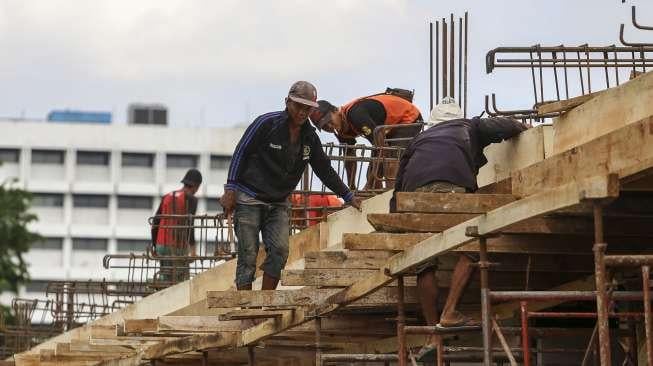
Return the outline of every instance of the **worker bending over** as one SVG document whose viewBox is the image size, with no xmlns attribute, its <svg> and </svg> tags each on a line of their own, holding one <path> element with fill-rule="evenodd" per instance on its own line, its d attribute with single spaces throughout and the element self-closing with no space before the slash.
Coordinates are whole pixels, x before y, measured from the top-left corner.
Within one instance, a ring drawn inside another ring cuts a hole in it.
<svg viewBox="0 0 653 366">
<path fill-rule="evenodd" d="M 340 143 L 351 145 L 356 144 L 356 138 L 363 135 L 372 145 L 376 146 L 374 134 L 375 128 L 380 126 L 403 125 L 411 124 L 422 121 L 422 117 L 418 108 L 408 100 L 396 95 L 384 93 L 356 99 L 338 108 L 325 100 L 318 101 L 319 108 L 311 115 L 311 119 L 318 129 L 322 129 L 328 132 L 334 133 Z M 396 174 L 396 163 L 379 165 L 378 169 L 368 169 L 366 189 L 381 188 L 379 184 L 373 178 L 373 174 L 388 179 L 388 189 L 393 187 L 393 180 Z M 386 132 L 385 139 L 411 138 L 418 134 L 421 129 L 421 125 L 408 127 L 394 128 Z M 349 188 L 355 189 L 356 166 L 355 161 L 346 161 L 345 166 L 348 176 Z M 355 156 L 355 150 L 347 150 L 348 156 Z"/>
<path fill-rule="evenodd" d="M 360 208 L 360 202 L 341 180 L 322 149 L 321 142 L 315 130 L 307 121 L 310 111 L 317 106 L 317 91 L 313 85 L 305 81 L 298 81 L 292 85 L 285 101 L 286 110 L 261 115 L 248 127 L 235 149 L 229 170 L 225 192 L 220 200 L 226 215 L 233 214 L 235 230 L 238 241 L 238 252 L 235 284 L 239 290 L 250 290 L 255 276 L 256 260 L 259 248 L 259 233 L 261 233 L 266 255 L 262 268 L 264 272 L 262 290 L 275 289 L 288 257 L 289 233 L 289 195 L 296 187 L 308 163 L 326 186 L 356 208 Z"/>
<path fill-rule="evenodd" d="M 401 157 L 395 191 L 406 192 L 473 193 L 478 189 L 476 177 L 481 167 L 488 162 L 482 150 L 492 143 L 498 143 L 517 135 L 529 127 L 513 119 L 500 117 L 463 119 L 461 109 L 452 98 L 446 98 L 433 109 L 429 123 L 432 126 L 415 137 Z M 479 323 L 457 311 L 456 307 L 473 271 L 472 261 L 476 259 L 463 254 L 459 258 L 452 275 L 449 293 L 441 315 L 437 311 L 438 283 L 435 275 L 438 265 L 437 259 L 419 267 L 417 271 L 417 283 L 420 303 L 427 324 L 433 326 L 438 324 L 443 327 L 451 327 L 477 325 Z M 432 336 L 429 342 L 419 353 L 419 359 L 426 359 L 433 355 L 438 337 Z M 391 212 L 396 211 L 395 196 L 390 203 Z"/>
</svg>

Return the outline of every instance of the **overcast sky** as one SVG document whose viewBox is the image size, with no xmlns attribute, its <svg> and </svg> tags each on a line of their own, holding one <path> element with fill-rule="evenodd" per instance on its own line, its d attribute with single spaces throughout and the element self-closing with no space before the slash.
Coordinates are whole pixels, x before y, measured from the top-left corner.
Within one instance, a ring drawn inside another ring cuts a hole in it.
<svg viewBox="0 0 653 366">
<path fill-rule="evenodd" d="M 127 105 L 131 102 L 156 102 L 168 105 L 172 126 L 226 126 L 249 121 L 258 114 L 280 109 L 289 86 L 295 80 L 309 80 L 318 87 L 318 96 L 337 104 L 393 86 L 416 90 L 416 105 L 428 116 L 428 23 L 454 12 L 458 16 L 469 10 L 469 71 L 470 113 L 480 113 L 484 94 L 496 91 L 502 107 L 528 107 L 532 102 L 530 80 L 502 70 L 486 76 L 484 69 L 485 52 L 498 46 L 578 44 L 605 45 L 618 43 L 619 23 L 627 23 L 628 40 L 653 41 L 653 32 L 635 31 L 630 25 L 630 4 L 638 5 L 638 20 L 643 24 L 653 24 L 653 2 L 610 0 L 471 1 L 343 0 L 316 1 L 172 0 L 0 0 L 0 116 L 42 118 L 51 110 L 64 108 L 113 112 L 115 122 L 124 123 Z"/>
</svg>

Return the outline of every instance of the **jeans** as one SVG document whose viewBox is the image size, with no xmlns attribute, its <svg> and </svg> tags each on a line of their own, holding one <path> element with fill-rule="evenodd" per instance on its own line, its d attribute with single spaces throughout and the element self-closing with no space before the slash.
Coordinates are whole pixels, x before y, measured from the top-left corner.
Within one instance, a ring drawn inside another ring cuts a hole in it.
<svg viewBox="0 0 653 366">
<path fill-rule="evenodd" d="M 234 227 L 238 242 L 238 252 L 235 284 L 239 287 L 251 284 L 255 280 L 256 262 L 259 249 L 259 233 L 260 231 L 266 253 L 266 257 L 261 267 L 265 274 L 278 280 L 288 258 L 289 238 L 289 227 L 288 206 L 281 204 L 260 204 L 253 205 L 237 204 L 234 214 Z"/>
<path fill-rule="evenodd" d="M 160 259 L 160 269 L 158 275 L 158 280 L 162 286 L 170 286 L 189 279 L 189 260 L 180 260 Z M 177 247 L 162 245 L 156 245 L 156 252 L 158 257 L 163 258 L 167 256 L 176 256 L 180 257 L 187 256 L 189 251 L 188 247 Z"/>
</svg>

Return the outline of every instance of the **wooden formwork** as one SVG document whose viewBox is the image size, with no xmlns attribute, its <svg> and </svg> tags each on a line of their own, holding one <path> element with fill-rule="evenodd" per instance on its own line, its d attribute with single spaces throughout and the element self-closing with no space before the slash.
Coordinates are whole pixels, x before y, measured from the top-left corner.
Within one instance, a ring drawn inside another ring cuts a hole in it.
<svg viewBox="0 0 653 366">
<path fill-rule="evenodd" d="M 132 306 L 64 334 L 15 357 L 16 365 L 77 365 L 200 364 L 313 365 L 317 363 L 376 362 L 406 364 L 406 355 L 425 342 L 425 333 L 438 331 L 411 327 L 422 324 L 414 276 L 415 267 L 438 258 L 441 264 L 436 275 L 446 294 L 452 268 L 447 259 L 466 252 L 481 253 L 481 276 L 474 276 L 463 297 L 461 310 L 474 316 L 484 313 L 485 330 L 445 335 L 443 362 L 469 361 L 489 364 L 492 359 L 515 362 L 546 364 L 543 354 L 558 354 L 555 364 L 577 364 L 591 338 L 629 340 L 630 349 L 614 347 L 612 357 L 635 357 L 644 342 L 623 327 L 610 329 L 606 318 L 623 309 L 611 304 L 637 297 L 638 289 L 628 276 L 604 271 L 596 266 L 597 244 L 607 243 L 608 255 L 650 254 L 653 231 L 653 102 L 653 72 L 601 93 L 554 121 L 554 134 L 545 134 L 536 127 L 500 149 L 503 159 L 510 158 L 509 151 L 529 151 L 529 133 L 554 139 L 534 145 L 536 157 L 514 156 L 514 161 L 529 161 L 523 167 L 489 158 L 495 164 L 494 181 L 477 194 L 398 193 L 398 213 L 387 214 L 388 194 L 372 198 L 360 214 L 349 208 L 330 216 L 327 221 L 292 236 L 289 265 L 280 278 L 283 288 L 275 291 L 234 291 L 231 287 L 236 263 L 230 261 L 187 281 L 147 297 Z M 561 322 L 537 322 L 535 317 L 562 317 L 546 309 L 590 319 L 592 325 L 563 326 Z M 548 337 L 582 339 L 583 347 L 557 347 L 544 341 Z M 598 311 L 579 302 L 591 303 L 600 294 Z M 601 346 L 602 365 L 610 364 Z M 520 327 L 520 314 L 528 317 Z M 599 335 L 592 336 L 595 321 Z"/>
</svg>

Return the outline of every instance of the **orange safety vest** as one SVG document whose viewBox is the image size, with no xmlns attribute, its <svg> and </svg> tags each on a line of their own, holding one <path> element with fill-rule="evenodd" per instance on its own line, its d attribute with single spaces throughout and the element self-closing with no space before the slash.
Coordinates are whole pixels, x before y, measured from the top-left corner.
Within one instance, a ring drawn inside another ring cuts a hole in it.
<svg viewBox="0 0 653 366">
<path fill-rule="evenodd" d="M 164 216 L 159 219 L 159 226 L 157 234 L 157 245 L 177 247 L 187 247 L 190 243 L 191 223 L 186 217 L 165 217 L 165 215 L 188 215 L 188 210 L 186 203 L 186 195 L 183 190 L 171 192 L 165 195 L 162 200 L 160 215 Z M 190 226 L 188 227 L 177 227 L 175 226 Z"/>
<path fill-rule="evenodd" d="M 314 207 L 318 208 L 327 207 L 341 207 L 342 203 L 335 194 L 310 194 L 308 197 L 308 202 L 307 207 Z M 308 217 L 315 220 L 309 220 L 309 226 L 313 226 L 319 222 L 316 218 L 321 216 L 324 211 L 320 209 L 308 210 Z M 304 207 L 304 194 L 292 194 L 291 198 L 291 202 L 294 207 Z M 303 212 L 294 212 L 295 218 L 303 218 Z"/>
<path fill-rule="evenodd" d="M 383 125 L 390 125 L 414 123 L 420 114 L 420 112 L 415 105 L 403 98 L 394 95 L 386 94 L 380 94 L 356 99 L 341 107 L 342 116 L 344 121 L 349 124 L 351 130 L 355 132 L 355 135 L 351 136 L 340 136 L 345 138 L 361 136 L 364 132 L 356 130 L 351 122 L 349 121 L 347 116 L 349 111 L 354 104 L 364 99 L 372 99 L 381 103 L 386 111 L 386 118 Z"/>
</svg>

